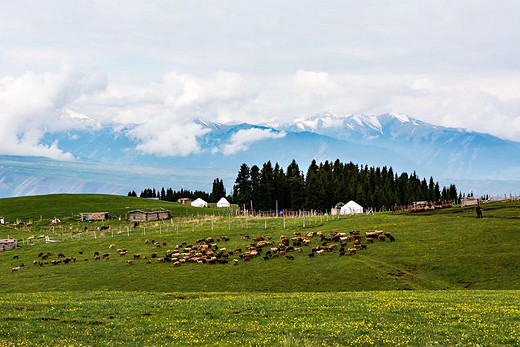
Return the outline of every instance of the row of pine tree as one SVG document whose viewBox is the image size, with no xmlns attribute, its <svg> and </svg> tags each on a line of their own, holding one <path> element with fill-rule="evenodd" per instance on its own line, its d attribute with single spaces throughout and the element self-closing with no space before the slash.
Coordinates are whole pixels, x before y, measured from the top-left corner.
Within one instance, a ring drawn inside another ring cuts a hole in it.
<svg viewBox="0 0 520 347">
<path fill-rule="evenodd" d="M 460 197 L 454 184 L 440 189 L 438 182 L 434 182 L 432 177 L 428 180 L 419 178 L 415 173 L 394 173 L 392 168 L 360 166 L 351 162 L 345 164 L 337 159 L 334 163 L 327 161 L 318 165 L 314 159 L 305 173 L 301 169 L 294 159 L 285 171 L 276 162 L 274 168 L 270 161 L 263 164 L 261 168 L 256 165 L 250 167 L 245 163 L 241 165 L 231 195 L 226 197 L 241 208 L 265 211 L 279 209 L 328 211 L 339 202 L 355 201 L 366 208 L 388 209 L 396 205 L 407 205 L 417 201 L 447 201 L 460 202 Z M 176 201 L 180 198 L 201 198 L 209 202 L 216 202 L 226 194 L 223 181 L 218 178 L 213 181 L 212 192 L 181 190 L 175 192 L 172 188 L 152 189 L 144 189 L 139 196 L 147 198 L 156 198 L 169 201 Z M 136 191 L 128 192 L 128 196 L 137 196 Z"/>
<path fill-rule="evenodd" d="M 200 198 L 208 202 L 218 202 L 219 199 L 226 196 L 226 192 L 223 181 L 218 178 L 213 181 L 213 188 L 211 193 L 206 193 L 208 192 L 198 190 L 192 191 L 183 189 L 176 191 L 171 188 L 166 189 L 163 187 L 162 189 L 148 188 L 141 191 L 139 197 L 146 198 L 153 198 L 161 200 L 172 201 L 177 201 L 181 198 L 186 198 L 195 199 Z M 137 193 L 134 191 L 132 191 L 127 194 L 130 196 L 137 197 Z"/>
<path fill-rule="evenodd" d="M 455 201 L 459 199 L 455 185 L 440 190 L 439 184 L 431 176 L 428 182 L 425 178 L 421 179 L 414 173 L 410 175 L 406 173 L 399 175 L 393 173 L 393 168 L 360 166 L 350 162 L 345 164 L 337 160 L 333 163 L 326 161 L 318 165 L 314 159 L 304 175 L 294 159 L 285 172 L 277 162 L 273 167 L 270 161 L 264 163 L 261 169 L 256 165 L 249 168 L 245 163 L 241 165 L 235 183 L 233 191 L 233 202 L 249 209 L 252 200 L 254 210 L 274 210 L 278 203 L 278 209 L 307 210 L 327 211 L 339 202 L 346 202 L 353 200 L 366 208 L 389 209 L 396 205 L 408 205 L 415 201 Z"/>
</svg>

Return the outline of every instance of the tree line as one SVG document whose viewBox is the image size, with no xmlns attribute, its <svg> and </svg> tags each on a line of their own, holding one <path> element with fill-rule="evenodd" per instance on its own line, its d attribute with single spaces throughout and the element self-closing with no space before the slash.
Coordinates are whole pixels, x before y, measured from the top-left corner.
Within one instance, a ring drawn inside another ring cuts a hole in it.
<svg viewBox="0 0 520 347">
<path fill-rule="evenodd" d="M 146 198 L 155 198 L 160 200 L 173 201 L 177 201 L 181 198 L 186 198 L 195 199 L 200 198 L 208 202 L 218 202 L 221 198 L 226 196 L 226 192 L 223 181 L 218 178 L 216 178 L 213 183 L 212 193 L 199 190 L 192 191 L 183 189 L 176 191 L 171 188 L 165 189 L 163 186 L 161 189 L 147 188 L 140 192 L 139 197 Z M 132 191 L 127 194 L 130 196 L 137 197 L 136 191 Z"/>
<path fill-rule="evenodd" d="M 327 161 L 318 165 L 314 159 L 304 175 L 294 159 L 284 172 L 277 162 L 273 167 L 270 161 L 263 164 L 261 169 L 255 165 L 249 168 L 247 164 L 242 164 L 238 173 L 233 190 L 233 202 L 247 209 L 251 208 L 251 201 L 255 210 L 274 210 L 278 204 L 278 209 L 307 210 L 327 211 L 339 202 L 346 202 L 353 200 L 365 207 L 372 207 L 377 209 L 386 208 L 396 205 L 408 205 L 415 201 L 444 201 L 451 200 L 455 202 L 460 198 L 457 194 L 457 190 L 454 184 L 440 189 L 438 182 L 434 182 L 432 176 L 427 182 L 426 178 L 420 179 L 415 172 L 411 174 L 403 173 L 399 175 L 390 167 L 376 167 L 360 166 L 351 162 L 343 163 L 336 159 L 334 163 Z"/>
<path fill-rule="evenodd" d="M 434 181 L 433 177 L 421 179 L 416 173 L 394 173 L 392 167 L 372 167 L 350 163 L 343 163 L 338 159 L 333 162 L 326 161 L 319 164 L 313 159 L 305 174 L 294 159 L 285 170 L 277 163 L 273 166 L 269 160 L 260 167 L 256 165 L 250 167 L 244 162 L 240 167 L 231 194 L 227 196 L 228 201 L 237 204 L 242 208 L 266 211 L 279 209 L 328 211 L 339 202 L 355 201 L 366 208 L 388 209 L 396 205 L 409 205 L 416 201 L 452 201 L 459 204 L 462 196 L 457 190 L 454 184 L 440 189 L 439 183 Z M 226 195 L 223 181 L 217 177 L 213 182 L 212 192 L 183 190 L 176 191 L 171 188 L 163 189 L 148 188 L 140 192 L 140 197 L 153 198 L 170 201 L 176 201 L 180 198 L 202 199 L 214 203 Z M 136 191 L 131 191 L 127 196 L 137 196 Z"/>
</svg>

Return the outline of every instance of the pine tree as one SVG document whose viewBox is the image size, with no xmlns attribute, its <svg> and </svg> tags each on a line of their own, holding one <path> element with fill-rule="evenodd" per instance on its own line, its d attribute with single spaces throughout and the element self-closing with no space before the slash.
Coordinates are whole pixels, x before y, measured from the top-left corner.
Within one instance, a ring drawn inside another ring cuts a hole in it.
<svg viewBox="0 0 520 347">
<path fill-rule="evenodd" d="M 249 167 L 244 163 L 241 166 L 237 176 L 233 190 L 233 201 L 241 207 L 245 205 L 247 209 L 249 207 L 250 201 L 252 198 L 252 188 L 251 175 Z"/>
</svg>

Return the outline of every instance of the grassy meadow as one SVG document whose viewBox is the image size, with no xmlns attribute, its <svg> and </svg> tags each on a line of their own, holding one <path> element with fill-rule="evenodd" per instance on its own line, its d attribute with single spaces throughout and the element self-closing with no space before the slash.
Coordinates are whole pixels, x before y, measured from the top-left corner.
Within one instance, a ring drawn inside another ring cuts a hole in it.
<svg viewBox="0 0 520 347">
<path fill-rule="evenodd" d="M 519 345 L 520 280 L 520 202 L 499 203 L 484 206 L 484 219 L 476 219 L 473 208 L 455 208 L 418 214 L 400 213 L 378 213 L 373 215 L 272 218 L 236 216 L 232 211 L 193 208 L 156 200 L 98 195 L 53 195 L 47 196 L 0 199 L 0 215 L 10 222 L 21 221 L 24 225 L 0 225 L 0 238 L 15 237 L 22 243 L 21 248 L 0 253 L 0 291 L 2 295 L 0 318 L 7 323 L 0 330 L 0 345 L 97 345 L 96 341 L 117 345 L 217 345 L 240 344 L 263 345 L 341 345 L 364 344 L 388 345 L 407 344 L 427 345 L 442 344 Z M 310 257 L 311 249 L 325 243 L 316 235 L 302 252 L 291 252 L 295 259 L 254 257 L 248 262 L 233 253 L 228 264 L 208 264 L 186 263 L 174 268 L 171 262 L 159 262 L 150 256 L 156 251 L 160 256 L 177 245 L 194 245 L 199 238 L 213 237 L 220 248 L 245 250 L 254 237 L 262 236 L 278 244 L 281 236 L 293 237 L 297 233 L 319 232 L 324 235 L 353 230 L 391 232 L 396 241 L 361 242 L 368 247 L 351 255 L 340 256 L 338 248 Z M 135 208 L 169 208 L 173 220 L 143 223 L 136 228 L 124 219 L 126 212 Z M 113 219 L 108 222 L 79 223 L 79 212 L 108 211 Z M 51 252 L 48 260 L 58 260 L 59 253 L 77 260 L 66 264 L 33 265 L 39 254 Z M 94 252 L 109 253 L 109 260 L 94 260 Z M 63 223 L 50 225 L 52 217 L 59 217 Z M 129 251 L 122 257 L 116 251 L 119 247 Z M 149 259 L 132 259 L 136 252 Z M 160 249 L 144 240 L 160 242 Z M 58 242 L 45 243 L 45 235 Z M 111 226 L 107 231 L 96 230 L 101 226 Z M 219 240 L 224 234 L 230 241 Z"/>
</svg>

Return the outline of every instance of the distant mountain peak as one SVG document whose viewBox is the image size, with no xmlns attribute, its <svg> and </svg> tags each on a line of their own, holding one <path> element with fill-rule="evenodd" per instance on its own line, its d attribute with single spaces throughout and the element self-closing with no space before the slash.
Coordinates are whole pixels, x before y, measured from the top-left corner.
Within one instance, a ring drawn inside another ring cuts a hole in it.
<svg viewBox="0 0 520 347">
<path fill-rule="evenodd" d="M 71 109 L 66 109 L 64 113 L 64 114 L 61 115 L 61 118 L 72 122 L 79 122 L 84 126 L 96 129 L 101 129 L 102 127 L 101 123 L 97 120 L 82 113 L 75 111 Z"/>
</svg>

